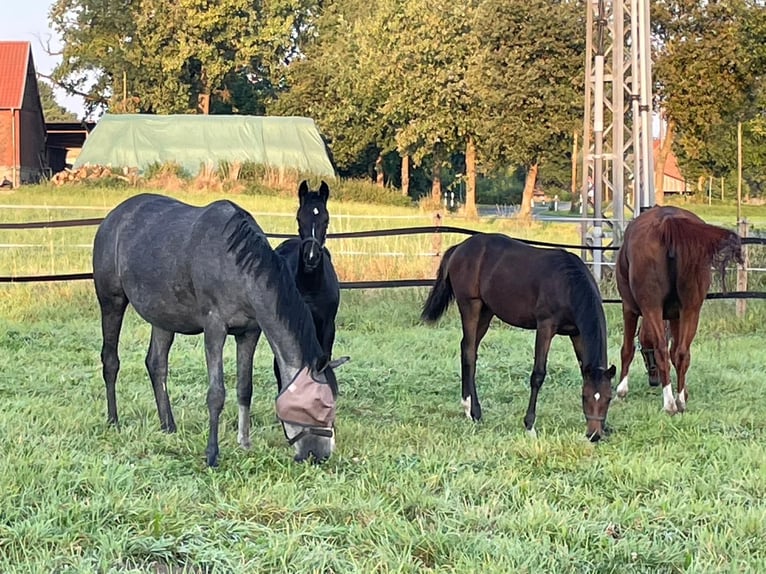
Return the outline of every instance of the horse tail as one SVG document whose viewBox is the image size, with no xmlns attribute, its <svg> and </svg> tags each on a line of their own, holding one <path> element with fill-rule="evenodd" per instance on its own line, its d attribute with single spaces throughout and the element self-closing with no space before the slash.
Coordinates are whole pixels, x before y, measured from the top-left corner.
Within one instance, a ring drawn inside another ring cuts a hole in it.
<svg viewBox="0 0 766 574">
<path fill-rule="evenodd" d="M 421 316 L 421 320 L 428 323 L 434 323 L 442 316 L 454 299 L 454 294 L 446 268 L 452 255 L 459 245 L 454 245 L 448 249 L 444 254 L 438 270 L 436 280 L 423 306 Z"/>
<path fill-rule="evenodd" d="M 718 249 L 720 241 L 727 231 L 699 221 L 678 217 L 666 217 L 660 224 L 660 240 L 667 250 L 669 258 L 675 259 L 679 274 L 691 271 L 701 266 L 709 266 Z"/>
</svg>

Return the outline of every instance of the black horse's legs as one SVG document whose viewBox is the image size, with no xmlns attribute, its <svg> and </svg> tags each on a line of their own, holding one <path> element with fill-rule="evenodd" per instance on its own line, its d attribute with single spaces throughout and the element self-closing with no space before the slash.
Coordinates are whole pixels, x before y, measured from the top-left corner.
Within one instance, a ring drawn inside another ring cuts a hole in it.
<svg viewBox="0 0 766 574">
<path fill-rule="evenodd" d="M 635 353 L 635 336 L 638 323 L 638 315 L 627 308 L 623 307 L 623 321 L 624 325 L 623 336 L 623 341 L 621 349 L 621 366 L 620 381 L 617 388 L 617 393 L 618 397 L 623 398 L 628 394 L 628 372 Z"/>
<path fill-rule="evenodd" d="M 110 297 L 99 294 L 99 301 L 101 310 L 102 334 L 103 339 L 101 352 L 102 372 L 106 390 L 108 422 L 117 426 L 118 420 L 116 397 L 116 381 L 120 365 L 118 350 L 120 333 L 125 311 L 128 303 L 127 297 L 122 293 Z"/>
<path fill-rule="evenodd" d="M 482 415 L 481 407 L 478 398 L 475 381 L 475 375 L 478 346 L 488 329 L 493 313 L 478 299 L 473 299 L 458 303 L 462 324 L 463 336 L 461 343 L 462 405 L 467 416 L 475 421 L 480 420 Z"/>
<path fill-rule="evenodd" d="M 171 433 L 176 431 L 176 426 L 174 420 L 167 390 L 168 360 L 168 355 L 176 333 L 152 326 L 150 343 L 145 362 L 152 384 L 158 413 L 162 430 Z"/>
<path fill-rule="evenodd" d="M 535 436 L 536 432 L 534 428 L 534 424 L 536 419 L 536 407 L 538 394 L 546 375 L 547 358 L 551 342 L 555 332 L 554 327 L 548 323 L 540 323 L 537 328 L 535 342 L 535 355 L 533 371 L 530 378 L 530 397 L 528 406 L 524 421 L 525 427 L 530 435 Z"/>
<path fill-rule="evenodd" d="M 219 419 L 224 405 L 225 395 L 223 372 L 222 352 L 226 337 L 226 328 L 223 324 L 215 323 L 206 327 L 204 333 L 204 340 L 209 383 L 209 387 L 207 395 L 207 401 L 209 413 L 209 436 L 206 455 L 208 466 L 217 466 L 219 450 L 218 441 Z"/>
<path fill-rule="evenodd" d="M 250 413 L 252 394 L 252 376 L 254 352 L 261 333 L 259 329 L 236 336 L 237 352 L 237 395 L 239 408 L 238 421 L 238 433 L 237 440 L 241 447 L 247 449 L 251 448 L 250 431 Z"/>
</svg>

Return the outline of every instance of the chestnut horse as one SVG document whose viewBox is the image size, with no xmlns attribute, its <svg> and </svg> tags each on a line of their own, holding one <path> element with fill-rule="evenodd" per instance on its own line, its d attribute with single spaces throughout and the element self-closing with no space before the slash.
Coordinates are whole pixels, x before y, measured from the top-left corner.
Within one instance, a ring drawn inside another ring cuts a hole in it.
<svg viewBox="0 0 766 574">
<path fill-rule="evenodd" d="M 623 242 L 618 253 L 616 267 L 617 286 L 621 297 L 624 325 L 624 337 L 621 353 L 621 371 L 617 394 L 623 399 L 628 391 L 628 373 L 635 351 L 634 342 L 639 316 L 643 317 L 638 337 L 651 385 L 662 383 L 664 410 L 671 415 L 685 410 L 687 401 L 686 374 L 690 364 L 690 347 L 697 330 L 700 311 L 712 279 L 711 266 L 715 263 L 720 273 L 725 292 L 725 267 L 732 259 L 742 265 L 741 239 L 736 233 L 706 223 L 693 213 L 680 208 L 655 206 L 641 214 L 627 226 Z M 675 400 L 670 383 L 669 359 L 674 366 L 677 376 L 677 396 Z M 672 343 L 669 353 L 665 320 L 668 324 Z"/>
<path fill-rule="evenodd" d="M 461 346 L 462 400 L 466 415 L 474 420 L 482 418 L 475 382 L 475 373 L 478 347 L 494 316 L 513 326 L 536 331 L 534 365 L 530 380 L 531 392 L 524 423 L 528 432 L 534 435 L 537 397 L 546 375 L 547 358 L 552 338 L 557 334 L 569 336 L 579 363 L 582 379 L 582 407 L 587 425 L 587 435 L 594 443 L 604 434 L 606 417 L 612 395 L 611 382 L 616 370 L 614 366 L 607 367 L 607 334 L 605 317 L 599 289 L 592 275 L 580 258 L 564 250 L 536 248 L 503 235 L 479 233 L 452 247 L 445 252 L 439 268 L 436 281 L 424 305 L 421 317 L 425 322 L 435 322 L 447 309 L 452 300 L 456 300 L 462 322 L 463 336 Z"/>
</svg>

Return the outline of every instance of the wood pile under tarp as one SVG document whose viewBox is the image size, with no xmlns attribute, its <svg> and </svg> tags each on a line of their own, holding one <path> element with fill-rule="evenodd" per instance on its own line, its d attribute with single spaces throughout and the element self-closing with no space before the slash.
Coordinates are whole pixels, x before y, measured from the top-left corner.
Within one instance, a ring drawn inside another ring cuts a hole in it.
<svg viewBox="0 0 766 574">
<path fill-rule="evenodd" d="M 85 181 L 90 180 L 116 179 L 134 184 L 139 177 L 137 169 L 124 169 L 119 172 L 115 172 L 110 167 L 95 165 L 86 165 L 81 167 L 72 169 L 66 169 L 55 174 L 51 177 L 51 182 L 56 185 L 60 185 Z"/>
</svg>

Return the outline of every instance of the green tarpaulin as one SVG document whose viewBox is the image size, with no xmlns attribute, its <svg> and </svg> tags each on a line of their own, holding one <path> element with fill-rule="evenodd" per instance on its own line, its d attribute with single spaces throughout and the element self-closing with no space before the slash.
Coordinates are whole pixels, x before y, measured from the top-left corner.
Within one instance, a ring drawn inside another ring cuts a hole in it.
<svg viewBox="0 0 766 574">
<path fill-rule="evenodd" d="M 139 114 L 107 115 L 101 118 L 88 137 L 82 150 L 74 165 L 75 169 L 87 164 L 117 167 L 136 167 L 142 171 L 154 163 L 176 162 L 192 175 L 196 175 L 204 164 L 216 169 L 220 162 L 250 162 L 278 169 L 292 169 L 301 173 L 333 178 L 334 170 L 323 141 L 313 119 L 301 117 L 224 116 L 214 115 L 177 115 L 163 116 Z"/>
</svg>

